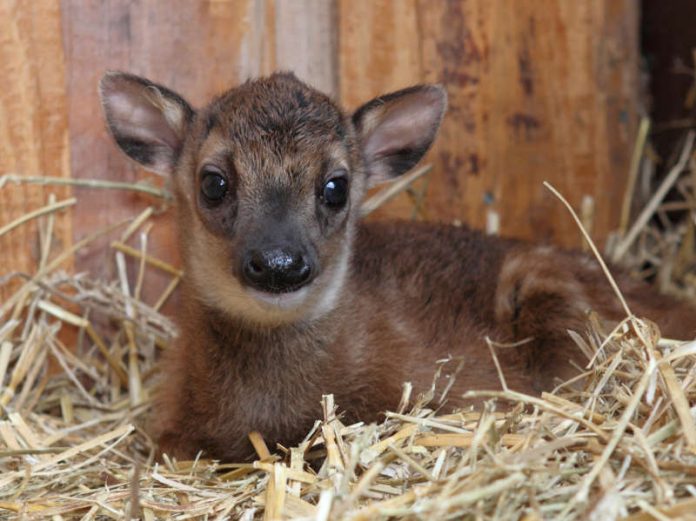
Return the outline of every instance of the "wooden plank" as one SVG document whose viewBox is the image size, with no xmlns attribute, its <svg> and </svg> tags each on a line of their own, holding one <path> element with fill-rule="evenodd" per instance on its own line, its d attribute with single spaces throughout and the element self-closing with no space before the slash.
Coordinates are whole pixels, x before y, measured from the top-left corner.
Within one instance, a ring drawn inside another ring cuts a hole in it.
<svg viewBox="0 0 696 521">
<path fill-rule="evenodd" d="M 353 110 L 376 96 L 422 82 L 423 78 L 419 34 L 418 6 L 416 0 L 403 0 L 396 2 L 389 0 L 338 0 L 338 28 L 339 38 L 338 49 L 339 99 L 347 109 Z M 371 218 L 410 217 L 413 210 L 413 201 L 404 192 L 373 213 Z M 414 185 L 422 190 L 423 180 Z"/>
<path fill-rule="evenodd" d="M 389 0 L 339 0 L 339 24 L 340 44 L 339 48 L 340 100 L 348 107 L 355 108 L 375 96 L 393 90 L 399 89 L 422 80 L 420 57 L 419 26 L 417 4 L 415 0 L 407 0 L 396 2 Z"/>
<path fill-rule="evenodd" d="M 433 218 L 446 221 L 457 219 L 477 228 L 484 228 L 487 210 L 484 205 L 495 182 L 487 162 L 487 148 L 492 145 L 486 131 L 488 111 L 497 112 L 497 100 L 490 97 L 490 87 L 486 83 L 492 56 L 488 41 L 496 38 L 491 34 L 490 3 L 483 1 L 459 1 L 434 3 L 418 2 L 423 70 L 422 81 L 440 83 L 446 88 L 449 96 L 449 105 L 440 134 L 430 155 L 434 166 L 427 202 L 428 210 Z M 507 77 L 496 78 L 495 85 L 502 85 L 510 81 Z M 504 9 L 515 11 L 517 2 Z"/>
<path fill-rule="evenodd" d="M 58 5 L 51 1 L 24 2 L 8 0 L 0 3 L 0 74 L 4 80 L 0 93 L 0 174 L 13 173 L 30 176 L 45 175 L 70 177 L 64 72 L 64 60 L 61 42 L 61 15 Z M 12 271 L 31 273 L 35 271 L 38 255 L 37 222 L 25 224 L 0 238 L 0 277 Z M 29 212 L 47 204 L 49 194 L 55 194 L 58 199 L 65 199 L 71 194 L 67 188 L 21 185 L 0 189 L 0 227 Z M 53 234 L 53 248 L 66 248 L 71 242 L 71 217 L 69 212 L 63 212 L 56 218 Z M 11 286 L 0 287 L 0 300 L 9 295 Z"/>
<path fill-rule="evenodd" d="M 551 241 L 574 247 L 581 243 L 577 228 L 560 204 L 540 186 L 547 179 L 578 209 L 585 195 L 595 199 L 594 236 L 600 243 L 617 224 L 620 207 L 616 202 L 623 194 L 637 119 L 637 4 L 631 1 L 610 2 L 596 1 L 590 2 L 558 3 L 555 8 L 541 10 L 532 2 L 518 2 L 513 14 L 498 4 L 489 15 L 495 25 L 491 33 L 492 42 L 509 42 L 509 51 L 491 48 L 490 76 L 488 80 L 493 96 L 489 103 L 488 132 L 490 146 L 487 156 L 494 200 L 491 207 L 500 212 L 503 233 Z"/>
<path fill-rule="evenodd" d="M 425 62 L 439 64 L 427 75 L 434 80 L 442 79 L 452 94 L 453 102 L 438 151 L 439 179 L 429 201 L 434 207 L 446 209 L 440 217 L 462 219 L 477 227 L 484 227 L 488 211 L 499 213 L 502 234 L 551 241 L 568 246 L 580 246 L 580 236 L 565 210 L 540 184 L 546 179 L 559 189 L 578 208 L 584 196 L 592 196 L 596 202 L 594 236 L 601 242 L 617 223 L 619 206 L 614 203 L 623 193 L 637 116 L 637 3 L 632 1 L 612 2 L 593 1 L 547 4 L 543 10 L 532 1 L 438 3 L 440 13 L 431 5 L 424 12 L 423 39 L 435 41 L 425 46 Z M 455 59 L 456 34 L 468 35 L 459 42 L 463 70 L 450 70 Z"/>
<path fill-rule="evenodd" d="M 274 30 L 276 47 L 275 56 L 277 69 L 292 69 L 300 79 L 307 79 L 312 86 L 333 96 L 338 95 L 337 56 L 338 33 L 337 28 L 337 6 L 335 0 L 294 0 L 290 2 L 282 1 L 276 3 L 275 12 L 275 26 Z"/>
</svg>

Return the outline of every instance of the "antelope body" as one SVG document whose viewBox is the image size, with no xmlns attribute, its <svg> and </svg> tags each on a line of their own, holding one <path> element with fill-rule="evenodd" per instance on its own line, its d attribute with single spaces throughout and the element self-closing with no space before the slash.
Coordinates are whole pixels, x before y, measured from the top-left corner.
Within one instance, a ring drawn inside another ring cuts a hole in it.
<svg viewBox="0 0 696 521">
<path fill-rule="evenodd" d="M 416 392 L 430 388 L 437 361 L 452 355 L 465 362 L 449 394 L 449 408 L 464 404 L 460 396 L 467 390 L 500 388 L 499 377 L 484 338 L 507 343 L 530 339 L 516 347 L 497 352 L 509 387 L 534 394 L 575 373 L 572 364 L 586 364 L 566 330 L 582 330 L 589 308 L 611 321 L 624 316 L 595 262 L 571 252 L 486 236 L 463 227 L 409 222 L 359 222 L 360 204 L 367 189 L 402 174 L 417 163 L 431 145 L 445 110 L 446 94 L 439 86 L 421 85 L 376 98 L 348 116 L 329 98 L 284 72 L 236 86 L 197 112 L 172 90 L 126 73 L 107 73 L 101 83 L 102 100 L 110 132 L 123 151 L 147 169 L 172 176 L 178 219 L 178 236 L 186 274 L 180 297 L 180 337 L 165 361 L 163 384 L 153 422 L 162 451 L 186 459 L 198 454 L 230 461 L 243 459 L 253 453 L 246 434 L 258 430 L 268 442 L 290 446 L 300 441 L 321 413 L 321 396 L 332 392 L 349 420 L 373 421 L 398 405 L 403 382 L 411 381 Z M 652 295 L 645 286 L 620 275 L 620 284 L 635 311 L 657 320 L 666 335 L 684 338 L 693 335 L 693 310 L 666 297 Z"/>
</svg>

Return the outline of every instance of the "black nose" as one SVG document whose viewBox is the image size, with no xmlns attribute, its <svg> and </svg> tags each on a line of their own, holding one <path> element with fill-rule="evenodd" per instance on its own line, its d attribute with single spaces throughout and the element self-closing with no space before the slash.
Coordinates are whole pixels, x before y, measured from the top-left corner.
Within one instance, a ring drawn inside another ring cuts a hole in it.
<svg viewBox="0 0 696 521">
<path fill-rule="evenodd" d="M 246 256 L 243 267 L 243 274 L 246 281 L 250 286 L 263 291 L 274 293 L 290 292 L 298 289 L 309 281 L 312 272 L 312 268 L 308 260 L 302 253 L 280 248 L 265 250 L 252 250 Z"/>
</svg>

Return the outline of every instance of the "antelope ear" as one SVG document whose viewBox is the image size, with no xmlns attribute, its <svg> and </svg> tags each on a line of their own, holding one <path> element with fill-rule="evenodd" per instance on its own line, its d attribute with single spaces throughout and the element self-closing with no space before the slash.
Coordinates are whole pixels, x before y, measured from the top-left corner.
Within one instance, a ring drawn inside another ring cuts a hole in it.
<svg viewBox="0 0 696 521">
<path fill-rule="evenodd" d="M 353 123 L 360 137 L 364 155 L 367 163 L 369 185 L 373 186 L 403 174 L 411 168 L 420 160 L 430 147 L 440 126 L 447 104 L 447 96 L 444 89 L 437 85 L 419 85 L 376 98 L 359 108 L 352 116 Z"/>
<path fill-rule="evenodd" d="M 100 84 L 100 96 L 108 127 L 114 139 L 123 152 L 148 170 L 162 174 L 172 174 L 181 151 L 186 131 L 194 116 L 194 111 L 182 97 L 165 87 L 156 84 L 144 78 L 121 72 L 108 72 L 102 78 Z"/>
</svg>

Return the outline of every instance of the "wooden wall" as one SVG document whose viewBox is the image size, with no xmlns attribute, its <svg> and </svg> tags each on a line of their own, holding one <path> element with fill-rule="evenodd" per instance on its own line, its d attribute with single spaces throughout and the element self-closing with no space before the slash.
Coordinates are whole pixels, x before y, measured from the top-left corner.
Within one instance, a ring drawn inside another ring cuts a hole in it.
<svg viewBox="0 0 696 521">
<path fill-rule="evenodd" d="M 441 82 L 449 91 L 450 107 L 439 140 L 428 158 L 434 165 L 421 215 L 433 220 L 460 220 L 482 229 L 491 215 L 498 215 L 501 234 L 579 245 L 579 233 L 561 205 L 540 186 L 543 179 L 554 183 L 577 208 L 584 196 L 595 198 L 594 234 L 601 242 L 617 223 L 637 117 L 638 0 L 590 0 L 579 2 L 552 0 L 93 0 L 32 1 L 0 0 L 0 174 L 11 172 L 134 181 L 147 176 L 128 163 L 109 142 L 102 123 L 96 87 L 101 74 L 108 69 L 125 69 L 168 85 L 199 105 L 232 84 L 280 68 L 293 70 L 313 84 L 337 96 L 349 108 L 381 93 L 419 82 Z M 56 232 L 63 244 L 72 242 L 153 202 L 129 193 L 73 189 L 79 201 L 71 215 L 62 218 Z M 0 225 L 46 202 L 49 191 L 66 198 L 70 192 L 40 187 L 0 190 Z M 29 271 L 33 254 L 30 228 L 0 237 L 0 266 Z M 150 247 L 155 255 L 175 260 L 172 229 L 166 216 L 154 229 Z M 98 249 L 81 253 L 76 267 L 103 273 L 107 265 Z M 381 211 L 380 216 L 412 216 L 413 203 L 405 193 Z"/>
<path fill-rule="evenodd" d="M 0 174 L 19 174 L 28 176 L 49 175 L 66 178 L 71 175 L 65 66 L 61 41 L 60 8 L 55 2 L 25 3 L 1 0 L 0 8 Z M 0 236 L 0 278 L 12 271 L 33 271 L 39 252 L 36 221 Z M 0 229 L 26 213 L 47 204 L 51 193 L 60 201 L 70 196 L 70 190 L 53 188 L 10 185 L 0 189 Z M 72 220 L 65 212 L 54 224 L 54 238 L 57 246 L 66 247 L 72 243 Z"/>
</svg>

